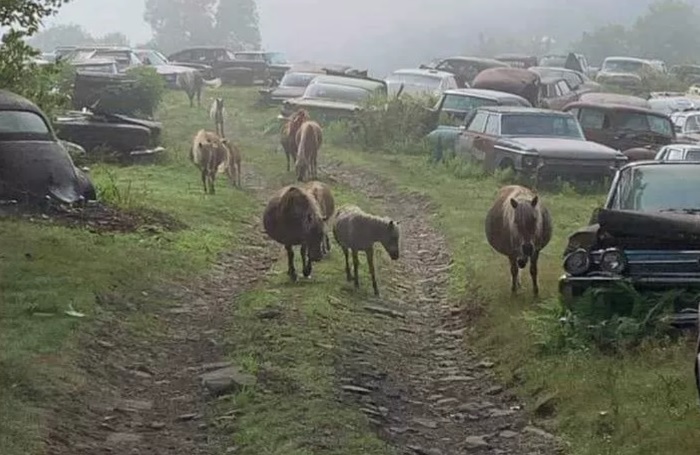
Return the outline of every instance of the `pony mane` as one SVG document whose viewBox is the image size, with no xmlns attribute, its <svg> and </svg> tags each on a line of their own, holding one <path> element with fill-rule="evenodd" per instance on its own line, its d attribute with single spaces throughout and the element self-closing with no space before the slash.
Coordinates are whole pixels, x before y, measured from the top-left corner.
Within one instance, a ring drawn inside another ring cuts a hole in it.
<svg viewBox="0 0 700 455">
<path fill-rule="evenodd" d="M 505 226 L 513 226 L 515 222 L 516 209 L 511 206 L 510 200 L 514 199 L 520 203 L 530 203 L 537 194 L 530 189 L 517 185 L 512 185 L 501 189 L 501 200 L 499 201 L 501 205 L 500 210 L 502 214 Z M 536 207 L 533 208 L 536 214 L 536 234 L 541 233 L 543 226 L 543 218 L 541 208 L 541 201 L 539 201 Z M 518 235 L 516 230 L 512 229 L 513 235 Z"/>
<path fill-rule="evenodd" d="M 305 207 L 310 209 L 318 220 L 323 221 L 322 211 L 319 204 L 309 191 L 299 186 L 291 185 L 282 190 L 282 194 L 280 198 L 280 207 L 282 211 L 288 213 L 296 208 L 300 206 Z"/>
<path fill-rule="evenodd" d="M 294 113 L 286 124 L 285 129 L 287 134 L 295 134 L 302 124 L 310 119 L 309 113 L 304 109 L 300 109 Z"/>
</svg>

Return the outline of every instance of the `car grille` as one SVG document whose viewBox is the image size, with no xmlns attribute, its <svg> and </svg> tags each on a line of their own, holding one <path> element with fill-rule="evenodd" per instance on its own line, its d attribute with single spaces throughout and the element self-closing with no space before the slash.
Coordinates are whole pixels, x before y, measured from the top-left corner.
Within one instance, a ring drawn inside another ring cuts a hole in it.
<svg viewBox="0 0 700 455">
<path fill-rule="evenodd" d="M 700 276 L 700 251 L 659 251 L 627 250 L 625 253 L 629 264 L 628 273 L 633 276 L 648 276 L 652 275 L 657 277 L 666 276 L 670 277 L 677 276 Z"/>
<path fill-rule="evenodd" d="M 573 176 L 580 175 L 607 175 L 612 174 L 615 166 L 615 162 L 606 160 L 588 160 L 566 159 L 544 159 L 539 171 L 541 173 L 557 175 L 569 175 Z"/>
</svg>

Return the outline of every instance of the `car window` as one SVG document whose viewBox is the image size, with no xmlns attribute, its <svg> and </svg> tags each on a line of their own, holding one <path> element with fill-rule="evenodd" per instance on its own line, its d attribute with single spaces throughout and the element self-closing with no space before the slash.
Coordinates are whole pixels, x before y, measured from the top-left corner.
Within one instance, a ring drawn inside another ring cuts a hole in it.
<svg viewBox="0 0 700 455">
<path fill-rule="evenodd" d="M 700 161 L 700 150 L 689 150 L 686 155 L 685 160 L 690 161 Z"/>
<path fill-rule="evenodd" d="M 562 95 L 567 95 L 571 91 L 569 87 L 565 81 L 561 81 L 557 83 L 557 85 Z"/>
<path fill-rule="evenodd" d="M 674 131 L 673 127 L 671 123 L 667 118 L 648 115 L 648 120 L 649 126 L 651 131 L 663 135 L 668 136 L 672 136 Z"/>
<path fill-rule="evenodd" d="M 524 136 L 547 137 L 564 137 L 584 140 L 584 137 L 579 124 L 575 118 L 569 115 L 541 114 L 503 114 L 501 121 L 501 135 Z"/>
<path fill-rule="evenodd" d="M 478 112 L 474 117 L 467 127 L 468 131 L 480 133 L 484 132 L 487 119 L 487 114 L 483 112 Z"/>
<path fill-rule="evenodd" d="M 582 108 L 580 112 L 579 121 L 583 129 L 604 129 L 605 123 L 605 112 L 600 110 Z"/>
<path fill-rule="evenodd" d="M 491 106 L 499 104 L 495 100 L 466 96 L 447 94 L 443 105 L 443 109 L 462 111 L 468 111 L 483 106 Z"/>
<path fill-rule="evenodd" d="M 6 111 L 0 111 L 0 134 L 37 135 L 50 135 L 50 130 L 42 117 L 33 112 L 25 111 L 8 110 Z"/>
<path fill-rule="evenodd" d="M 690 116 L 689 118 L 688 116 L 683 127 L 683 131 L 686 132 L 696 132 L 700 131 L 700 117 L 698 116 Z"/>
<path fill-rule="evenodd" d="M 499 133 L 499 124 L 500 120 L 499 116 L 491 113 L 488 117 L 485 128 L 485 134 L 493 136 L 497 136 Z"/>
<path fill-rule="evenodd" d="M 697 165 L 668 165 L 660 164 L 651 166 L 641 166 L 631 170 L 632 176 L 624 185 L 619 186 L 617 201 L 615 201 L 615 207 L 624 210 L 647 211 L 655 211 L 673 209 L 700 209 L 700 173 Z"/>
<path fill-rule="evenodd" d="M 683 151 L 678 149 L 669 149 L 667 155 L 666 153 L 665 159 L 670 160 L 681 160 L 683 157 Z"/>
</svg>

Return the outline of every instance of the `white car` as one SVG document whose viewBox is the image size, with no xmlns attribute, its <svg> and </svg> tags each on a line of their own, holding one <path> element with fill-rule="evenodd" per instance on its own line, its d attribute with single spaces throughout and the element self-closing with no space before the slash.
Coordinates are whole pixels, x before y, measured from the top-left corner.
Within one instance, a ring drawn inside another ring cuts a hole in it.
<svg viewBox="0 0 700 455">
<path fill-rule="evenodd" d="M 400 93 L 415 96 L 426 96 L 424 95 L 439 97 L 447 90 L 452 90 L 458 88 L 457 82 L 453 74 L 432 69 L 401 69 L 395 71 L 385 79 L 389 90 L 389 94 L 394 96 Z"/>
</svg>

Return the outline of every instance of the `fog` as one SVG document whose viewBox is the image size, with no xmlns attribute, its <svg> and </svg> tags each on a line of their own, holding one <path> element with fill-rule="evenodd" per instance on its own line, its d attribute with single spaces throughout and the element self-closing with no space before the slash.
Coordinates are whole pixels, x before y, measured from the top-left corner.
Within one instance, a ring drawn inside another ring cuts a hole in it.
<svg viewBox="0 0 700 455">
<path fill-rule="evenodd" d="M 553 37 L 561 50 L 587 30 L 609 23 L 629 23 L 648 6 L 651 0 L 578 0 L 352 0 L 257 0 L 263 44 L 266 49 L 283 51 L 293 60 L 308 59 L 329 62 L 348 63 L 367 68 L 380 75 L 400 66 L 414 66 L 433 57 L 468 53 L 476 47 L 480 31 L 487 36 L 521 36 L 525 39 L 545 35 Z M 114 31 L 125 33 L 135 45 L 150 40 L 150 27 L 143 21 L 144 0 L 122 0 L 115 2 L 100 0 L 72 0 L 46 25 L 77 23 L 95 36 Z"/>
</svg>

